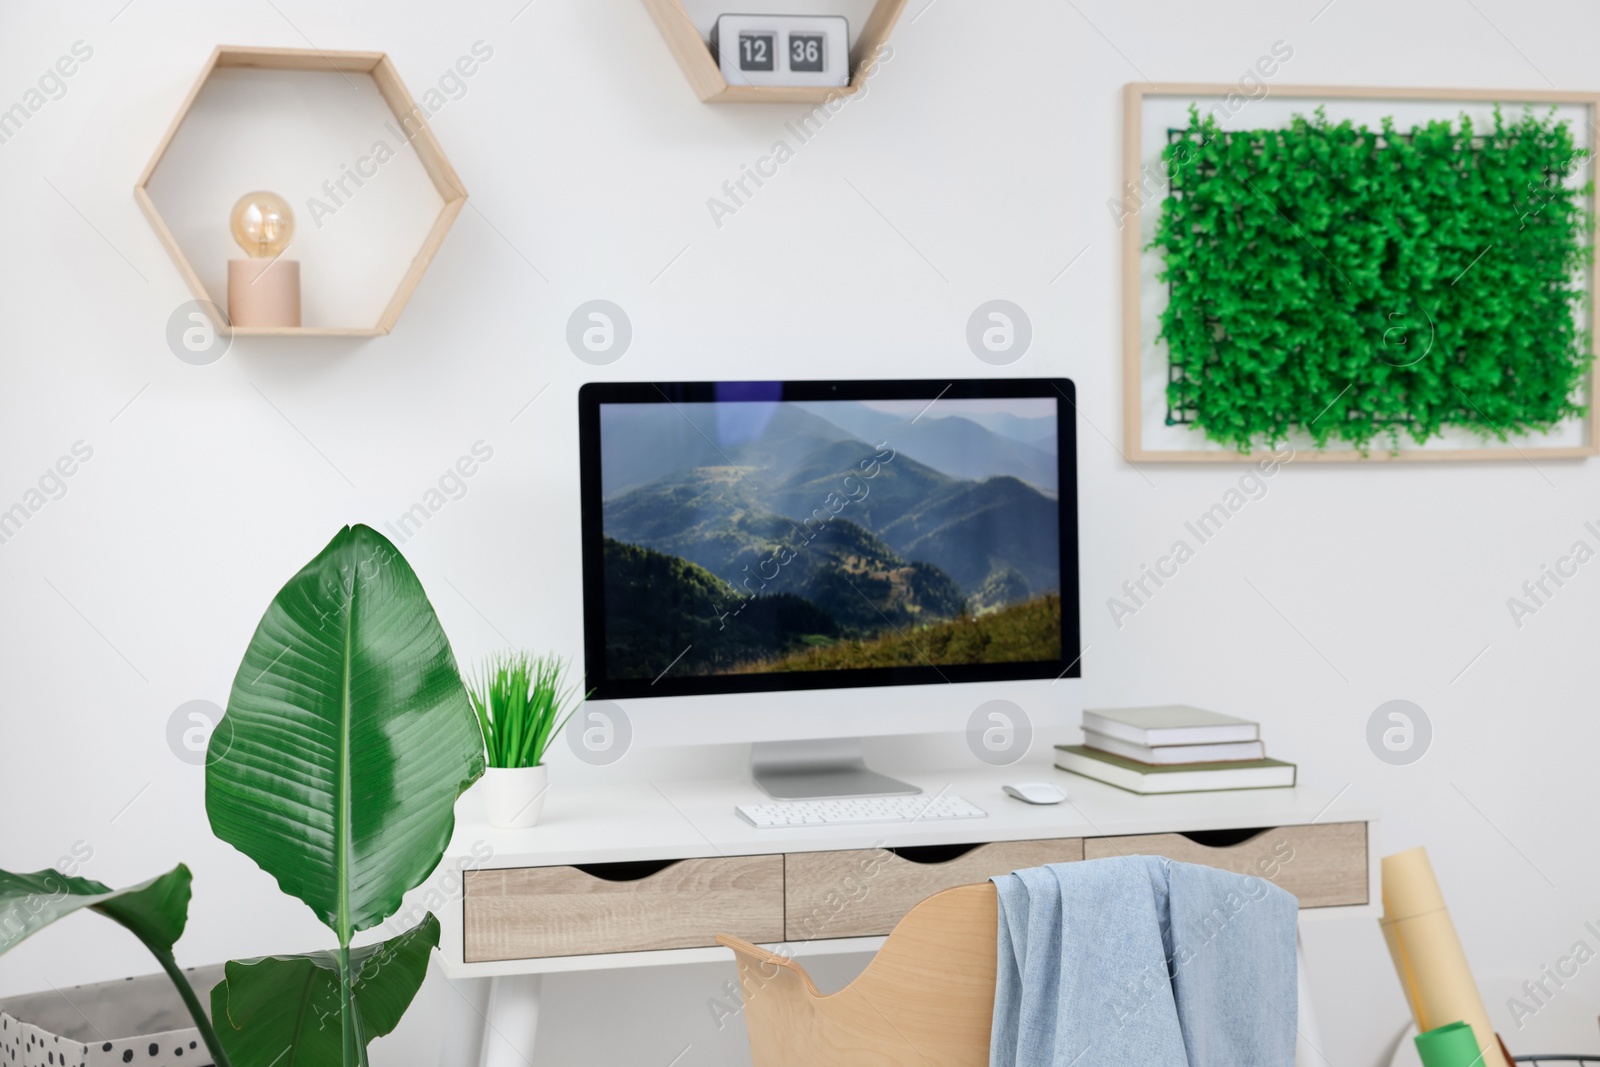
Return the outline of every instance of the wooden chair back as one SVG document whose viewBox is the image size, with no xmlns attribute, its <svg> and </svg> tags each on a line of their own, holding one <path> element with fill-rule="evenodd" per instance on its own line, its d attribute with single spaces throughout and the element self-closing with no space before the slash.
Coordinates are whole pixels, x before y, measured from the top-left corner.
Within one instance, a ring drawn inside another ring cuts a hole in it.
<svg viewBox="0 0 1600 1067">
<path fill-rule="evenodd" d="M 945 890 L 917 904 L 896 926 L 865 971 L 847 987 L 832 995 L 821 995 L 800 963 L 725 934 L 716 940 L 735 952 L 754 1067 L 988 1067 L 996 972 L 997 903 L 994 884 L 987 882 Z"/>
</svg>

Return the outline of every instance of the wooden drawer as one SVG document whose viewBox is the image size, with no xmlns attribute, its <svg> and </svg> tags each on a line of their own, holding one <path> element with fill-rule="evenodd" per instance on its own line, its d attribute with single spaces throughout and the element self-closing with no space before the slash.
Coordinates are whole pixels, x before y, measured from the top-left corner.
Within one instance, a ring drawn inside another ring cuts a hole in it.
<svg viewBox="0 0 1600 1067">
<path fill-rule="evenodd" d="M 944 889 L 977 882 L 1018 869 L 1083 859 L 1081 838 L 987 843 L 975 846 L 926 846 L 910 848 L 791 853 L 785 859 L 785 927 L 787 939 L 792 941 L 887 934 L 910 908 L 929 896 Z"/>
<path fill-rule="evenodd" d="M 691 858 L 681 861 L 541 867 L 468 871 L 465 876 L 464 911 L 464 957 L 466 962 L 711 946 L 717 933 L 729 933 L 753 942 L 774 942 L 783 939 L 784 867 L 782 855 Z"/>
<path fill-rule="evenodd" d="M 1267 879 L 1298 897 L 1302 909 L 1368 903 L 1367 827 L 1365 822 L 1316 824 L 1249 830 L 1124 836 L 1084 839 L 1084 859 L 1140 854 L 1165 856 L 1175 860 L 1211 866 Z"/>
</svg>

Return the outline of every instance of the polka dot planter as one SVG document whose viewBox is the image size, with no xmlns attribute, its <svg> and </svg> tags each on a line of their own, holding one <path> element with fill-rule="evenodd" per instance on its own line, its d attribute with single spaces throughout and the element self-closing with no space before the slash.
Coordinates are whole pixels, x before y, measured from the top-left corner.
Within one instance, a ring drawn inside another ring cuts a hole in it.
<svg viewBox="0 0 1600 1067">
<path fill-rule="evenodd" d="M 0 999 L 0 1067 L 212 1067 L 211 1057 L 167 977 L 161 974 Z M 205 1002 L 211 987 L 221 980 L 221 967 L 192 969 L 185 975 Z"/>
</svg>

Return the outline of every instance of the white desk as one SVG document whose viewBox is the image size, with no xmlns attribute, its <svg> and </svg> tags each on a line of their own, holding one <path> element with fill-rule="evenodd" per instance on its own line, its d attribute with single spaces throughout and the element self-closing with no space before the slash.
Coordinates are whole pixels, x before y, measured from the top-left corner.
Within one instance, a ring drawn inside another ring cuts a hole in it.
<svg viewBox="0 0 1600 1067">
<path fill-rule="evenodd" d="M 1277 856 L 1270 878 L 1301 894 L 1305 916 L 1319 898 L 1341 914 L 1377 911 L 1376 813 L 1335 802 L 1336 796 L 1305 787 L 1141 797 L 1042 765 L 935 772 L 883 768 L 929 792 L 962 796 L 990 813 L 983 819 L 756 830 L 734 814 L 734 805 L 765 799 L 749 781 L 647 782 L 599 787 L 551 787 L 541 825 L 525 830 L 491 829 L 474 792 L 460 801 L 457 830 L 440 870 L 461 879 L 464 891 L 437 910 L 442 927 L 440 957 L 444 973 L 470 1001 L 485 1005 L 482 1020 L 467 1012 L 446 1044 L 445 1063 L 458 1067 L 479 1047 L 482 1067 L 525 1066 L 537 1023 L 539 976 L 546 973 L 732 960 L 721 947 L 680 947 L 633 951 L 578 952 L 589 912 L 560 913 L 557 900 L 591 909 L 613 891 L 627 893 L 630 871 L 604 868 L 592 894 L 572 884 L 591 875 L 569 869 L 578 865 L 707 860 L 698 867 L 714 869 L 693 893 L 678 889 L 645 906 L 670 907 L 673 900 L 716 899 L 716 893 L 785 893 L 780 864 L 814 864 L 831 852 L 1004 842 L 1034 842 L 1045 858 L 1073 859 L 1128 852 L 1157 852 L 1268 876 L 1258 856 Z M 639 898 L 618 899 L 618 922 L 608 915 L 593 924 L 619 945 L 617 930 L 673 927 L 680 943 L 700 944 L 740 921 L 724 897 L 715 907 L 716 921 L 638 921 Z M 808 939 L 759 938 L 796 956 L 876 950 L 882 935 L 830 937 L 826 921 Z M 1053 806 L 1031 806 L 1002 794 L 1003 782 L 1054 780 L 1068 793 L 1068 802 Z M 981 858 L 922 865 L 912 872 L 936 881 L 960 867 L 958 882 L 982 881 Z M 528 945 L 528 930 L 504 931 L 520 909 L 543 927 L 530 935 L 548 946 L 515 958 L 492 958 Z M 523 877 L 565 879 L 543 908 L 536 890 L 516 886 Z M 1128 842 L 1107 839 L 1195 833 L 1205 845 L 1175 837 Z M 1240 836 L 1217 832 L 1279 827 L 1237 844 Z M 672 879 L 687 863 L 635 881 Z M 1010 844 L 989 854 L 998 858 L 1029 854 Z M 756 929 L 785 930 L 756 915 Z M 795 889 L 790 885 L 787 908 L 795 908 Z M 481 1026 L 484 1038 L 459 1030 Z M 906 861 L 880 853 L 907 870 Z"/>
</svg>

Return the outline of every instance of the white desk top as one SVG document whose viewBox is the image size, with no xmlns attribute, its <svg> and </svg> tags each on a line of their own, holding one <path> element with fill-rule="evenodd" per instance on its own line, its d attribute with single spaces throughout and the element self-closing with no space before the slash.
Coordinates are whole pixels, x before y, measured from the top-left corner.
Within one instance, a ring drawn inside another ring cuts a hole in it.
<svg viewBox="0 0 1600 1067">
<path fill-rule="evenodd" d="M 989 813 L 989 818 L 756 830 L 734 812 L 735 805 L 771 801 L 749 781 L 642 782 L 605 786 L 551 786 L 540 825 L 522 831 L 491 828 L 475 790 L 458 802 L 456 831 L 442 866 L 446 869 L 518 867 L 900 846 L 1193 831 L 1373 820 L 1377 812 L 1355 807 L 1332 793 L 1303 787 L 1141 797 L 1043 764 L 979 770 L 915 771 L 881 768 L 934 794 L 942 792 L 963 797 Z M 1031 780 L 1055 781 L 1068 795 L 1067 802 L 1048 806 L 1031 805 L 1002 793 L 1002 784 Z"/>
<path fill-rule="evenodd" d="M 469 963 L 462 961 L 462 907 L 460 879 L 451 871 L 920 845 L 1215 830 L 1377 820 L 1377 813 L 1322 790 L 1301 787 L 1143 797 L 1041 764 L 941 771 L 876 768 L 935 793 L 961 796 L 988 812 L 987 818 L 759 830 L 736 815 L 734 806 L 771 800 L 748 780 L 695 781 L 586 786 L 551 785 L 540 825 L 520 831 L 491 828 L 476 790 L 458 801 L 456 833 L 433 881 L 443 875 L 453 883 L 434 907 L 443 925 L 439 961 L 449 979 L 726 961 L 730 953 L 720 947 Z M 1002 784 L 1035 780 L 1055 781 L 1068 795 L 1067 802 L 1049 806 L 1030 805 L 1002 793 Z M 876 951 L 882 936 L 791 943 L 787 950 L 797 955 Z M 1369 848 L 1369 862 L 1375 878 L 1376 850 Z"/>
</svg>

